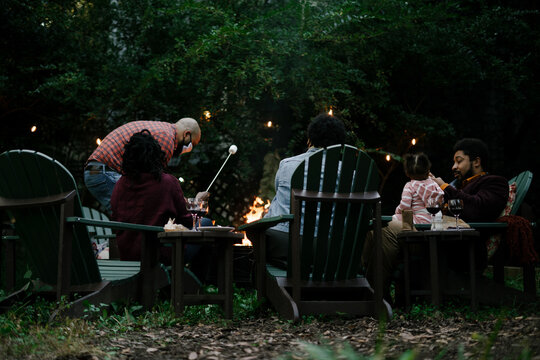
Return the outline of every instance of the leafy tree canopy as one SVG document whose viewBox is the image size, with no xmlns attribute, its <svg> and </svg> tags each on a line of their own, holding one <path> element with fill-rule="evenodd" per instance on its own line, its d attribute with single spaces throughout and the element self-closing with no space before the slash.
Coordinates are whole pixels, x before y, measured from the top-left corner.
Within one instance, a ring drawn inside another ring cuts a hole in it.
<svg viewBox="0 0 540 360">
<path fill-rule="evenodd" d="M 430 153 L 436 172 L 448 174 L 449 148 L 461 136 L 481 136 L 490 142 L 498 168 L 509 177 L 518 172 L 513 157 L 526 155 L 522 146 L 538 110 L 538 11 L 516 2 L 493 1 L 365 0 L 298 1 L 286 0 L 231 0 L 227 1 L 165 0 L 138 1 L 82 0 L 3 0 L 1 8 L 0 69 L 0 116 L 2 120 L 2 150 L 17 147 L 32 148 L 46 152 L 67 164 L 78 177 L 85 160 L 95 146 L 95 141 L 120 124 L 142 118 L 173 122 L 185 115 L 200 119 L 204 141 L 172 171 L 184 177 L 188 191 L 205 189 L 226 156 L 229 144 L 238 144 L 239 151 L 224 170 L 215 192 L 221 197 L 222 211 L 237 220 L 258 190 L 265 153 L 276 151 L 282 158 L 305 150 L 305 130 L 312 116 L 331 109 L 347 123 L 349 142 L 372 151 L 388 189 L 383 191 L 392 210 L 404 178 L 388 176 L 400 167 L 396 161 L 384 162 L 384 155 L 422 149 Z M 410 139 L 419 141 L 411 150 Z M 539 151 L 537 141 L 531 143 Z"/>
</svg>

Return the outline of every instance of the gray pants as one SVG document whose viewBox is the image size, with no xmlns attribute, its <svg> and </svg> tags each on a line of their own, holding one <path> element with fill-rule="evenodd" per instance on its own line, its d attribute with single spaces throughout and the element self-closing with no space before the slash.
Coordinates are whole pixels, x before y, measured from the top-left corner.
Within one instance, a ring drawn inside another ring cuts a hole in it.
<svg viewBox="0 0 540 360">
<path fill-rule="evenodd" d="M 289 248 L 289 234 L 290 233 L 271 229 L 267 229 L 265 235 L 266 233 L 266 254 L 267 262 L 273 265 L 282 269 L 287 269 L 287 263 Z"/>
<path fill-rule="evenodd" d="M 402 222 L 392 220 L 387 226 L 382 228 L 381 239 L 382 237 L 382 251 L 383 255 L 382 264 L 383 288 L 385 293 L 388 293 L 393 273 L 395 271 L 400 260 L 401 250 L 402 244 L 398 243 L 397 234 L 402 231 Z M 362 264 L 366 272 L 366 277 L 371 286 L 374 286 L 375 268 L 375 248 L 374 244 L 373 231 L 367 233 L 361 258 Z"/>
</svg>

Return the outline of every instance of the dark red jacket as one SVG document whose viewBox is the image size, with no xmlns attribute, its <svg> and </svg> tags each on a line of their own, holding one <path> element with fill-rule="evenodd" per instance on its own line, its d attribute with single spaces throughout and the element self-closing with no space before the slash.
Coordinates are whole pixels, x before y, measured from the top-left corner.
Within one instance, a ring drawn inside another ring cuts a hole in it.
<svg viewBox="0 0 540 360">
<path fill-rule="evenodd" d="M 183 224 L 191 229 L 192 223 L 192 218 L 186 207 L 184 196 L 178 179 L 169 174 L 162 174 L 159 181 L 149 174 L 142 174 L 138 182 L 123 176 L 121 177 L 115 186 L 111 198 L 112 220 L 148 225 L 164 226 L 170 218 L 174 218 L 176 224 Z M 140 260 L 142 233 L 130 231 L 117 231 L 117 242 L 121 260 Z M 161 262 L 170 263 L 170 248 L 161 248 Z"/>
<path fill-rule="evenodd" d="M 504 177 L 486 174 L 478 177 L 472 180 L 461 189 L 457 189 L 450 185 L 444 188 L 445 197 L 445 201 L 456 198 L 462 199 L 464 204 L 464 208 L 460 218 L 467 222 L 490 222 L 494 221 L 499 217 L 507 202 L 509 193 L 509 186 L 508 182 Z"/>
</svg>

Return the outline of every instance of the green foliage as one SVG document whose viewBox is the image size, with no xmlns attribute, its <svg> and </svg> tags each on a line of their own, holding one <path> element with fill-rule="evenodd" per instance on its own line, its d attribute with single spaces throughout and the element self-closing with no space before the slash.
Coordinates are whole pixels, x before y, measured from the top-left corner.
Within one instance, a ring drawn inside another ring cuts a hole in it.
<svg viewBox="0 0 540 360">
<path fill-rule="evenodd" d="M 220 176 L 236 186 L 220 189 L 222 204 L 226 198 L 232 214 L 241 214 L 258 190 L 264 154 L 276 149 L 282 158 L 305 150 L 305 130 L 311 117 L 331 108 L 347 123 L 350 143 L 399 155 L 409 150 L 412 136 L 433 153 L 441 153 L 458 137 L 490 131 L 494 142 L 515 145 L 538 111 L 538 23 L 538 12 L 501 6 L 498 2 L 372 0 L 292 1 L 140 1 L 74 0 L 36 1 L 4 0 L 1 12 L 0 69 L 0 118 L 13 126 L 1 134 L 2 150 L 15 147 L 34 148 L 66 161 L 75 174 L 95 146 L 95 141 L 120 124 L 137 119 L 152 119 L 172 122 L 187 115 L 201 120 L 204 141 L 172 171 L 186 178 L 190 193 L 205 187 L 215 174 L 207 169 L 219 168 L 231 143 L 239 144 L 239 152 Z M 382 157 L 375 156 L 385 177 L 397 167 L 387 167 Z M 276 125 L 269 129 L 263 125 L 270 119 Z M 34 134 L 28 131 L 35 123 L 39 128 Z M 211 113 L 210 120 L 202 116 L 205 110 Z"/>
</svg>

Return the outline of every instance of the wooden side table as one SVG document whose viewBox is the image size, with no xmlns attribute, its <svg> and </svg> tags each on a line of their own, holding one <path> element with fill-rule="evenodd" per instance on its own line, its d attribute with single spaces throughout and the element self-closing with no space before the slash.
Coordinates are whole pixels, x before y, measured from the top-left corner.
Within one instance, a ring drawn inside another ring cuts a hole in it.
<svg viewBox="0 0 540 360">
<path fill-rule="evenodd" d="M 167 243 L 172 244 L 173 249 L 172 254 L 172 274 L 171 301 L 177 314 L 183 313 L 184 305 L 217 304 L 221 304 L 226 318 L 232 319 L 233 285 L 233 244 L 240 243 L 244 235 L 240 233 L 205 230 L 203 231 L 191 231 L 163 232 L 158 234 L 158 237 L 162 243 Z M 183 278 L 185 262 L 184 261 L 184 249 L 186 244 L 209 244 L 216 247 L 218 258 L 218 294 L 184 294 Z"/>
<path fill-rule="evenodd" d="M 464 229 L 462 230 L 456 230 L 434 231 L 429 230 L 423 231 L 405 231 L 398 234 L 398 241 L 403 242 L 405 293 L 406 306 L 410 309 L 411 301 L 411 295 L 431 295 L 432 303 L 437 306 L 440 305 L 441 299 L 439 250 L 438 245 L 443 242 L 449 243 L 454 242 L 465 242 L 468 246 L 470 281 L 471 308 L 476 311 L 478 305 L 476 284 L 475 265 L 475 243 L 479 238 L 480 234 L 477 230 Z M 413 244 L 423 244 L 427 243 L 429 247 L 430 275 L 430 280 L 431 288 L 429 291 L 423 290 L 410 290 L 410 261 L 409 246 Z"/>
</svg>

